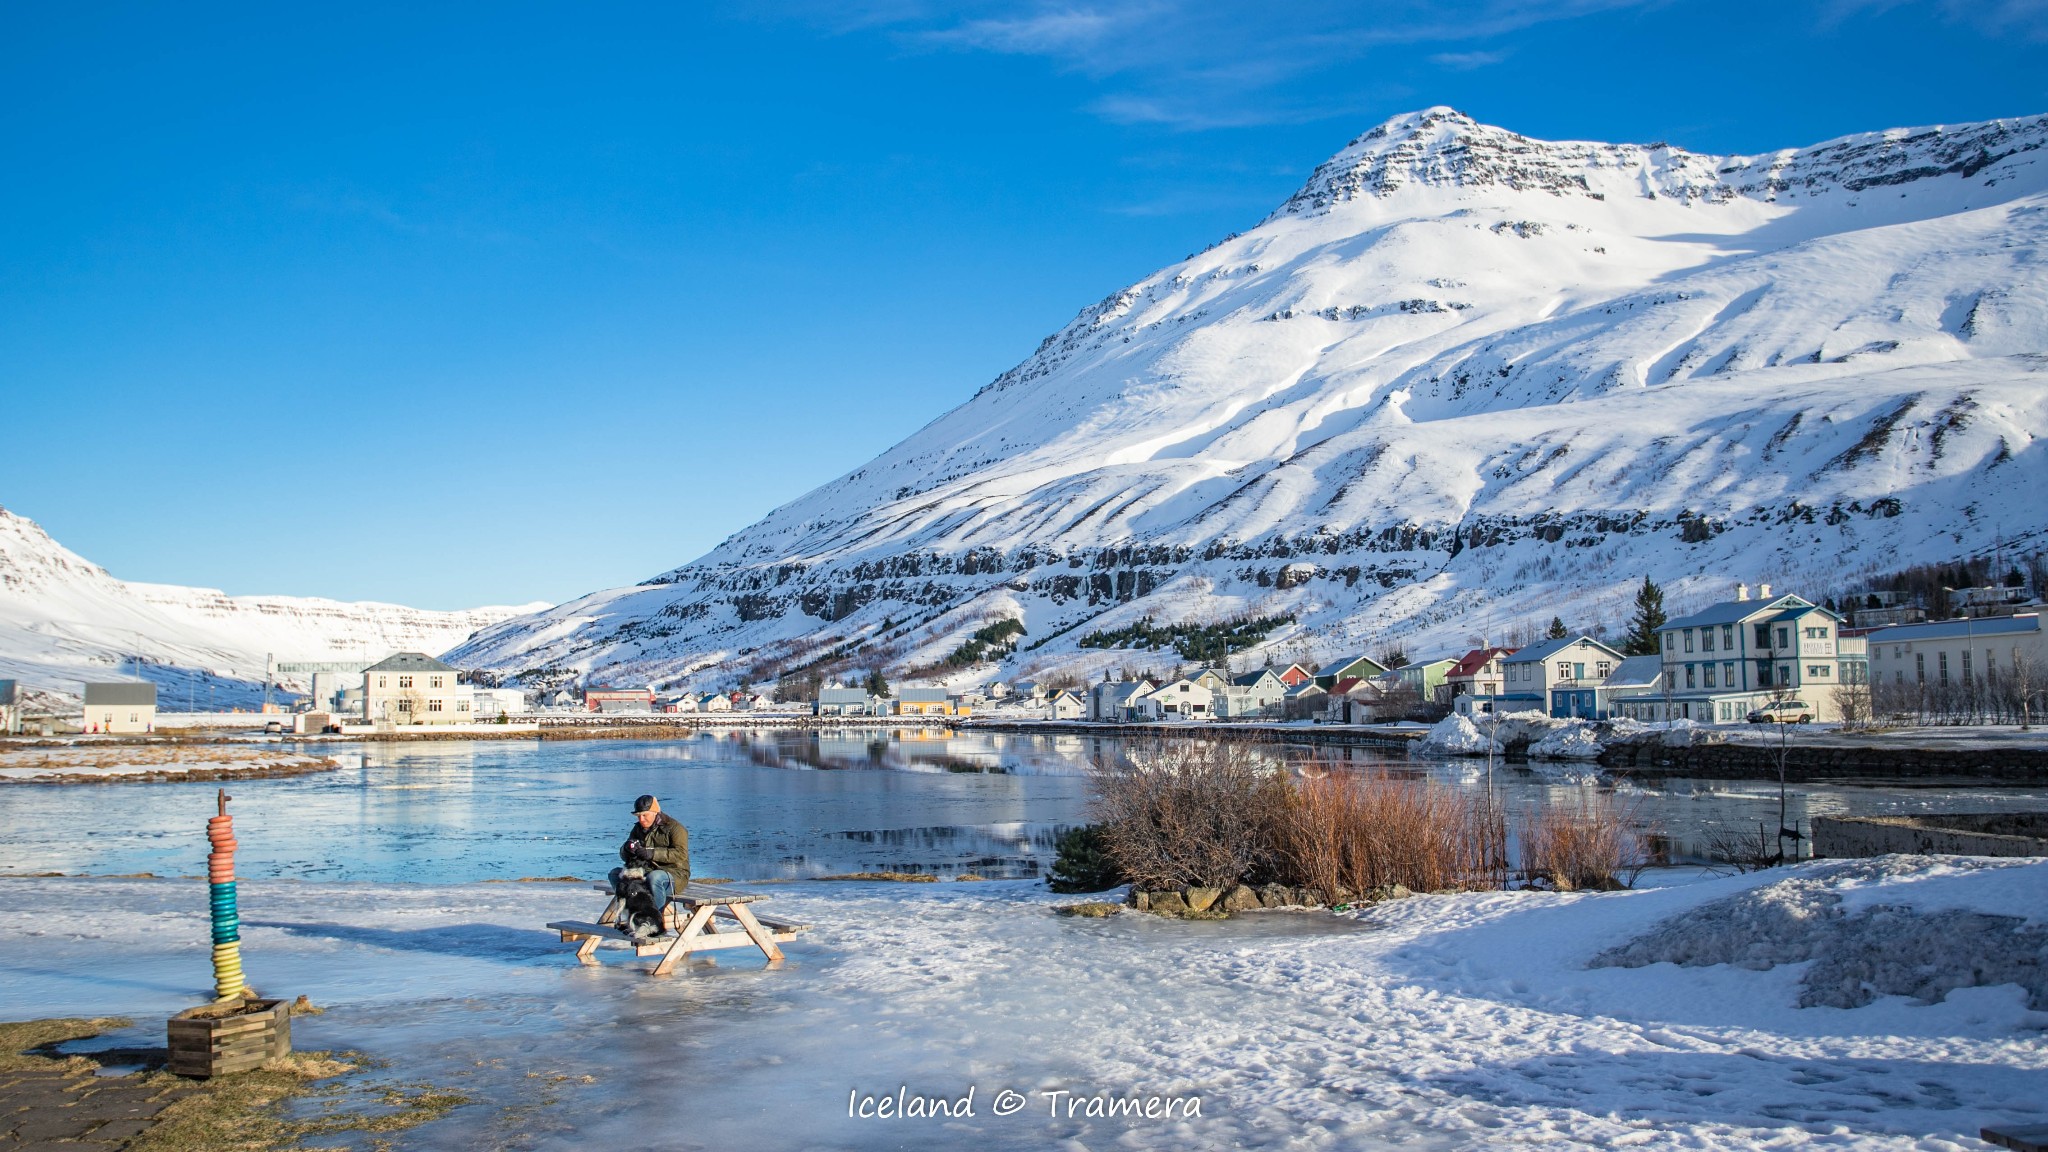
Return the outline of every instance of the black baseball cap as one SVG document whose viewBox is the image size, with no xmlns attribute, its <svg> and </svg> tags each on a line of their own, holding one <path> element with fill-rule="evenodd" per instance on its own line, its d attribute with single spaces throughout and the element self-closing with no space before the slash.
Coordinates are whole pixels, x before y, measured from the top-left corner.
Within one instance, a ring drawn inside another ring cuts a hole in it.
<svg viewBox="0 0 2048 1152">
<path fill-rule="evenodd" d="M 633 806 L 634 813 L 640 813 L 652 810 L 656 807 L 657 801 L 652 794 L 644 794 L 636 799 Z"/>
</svg>

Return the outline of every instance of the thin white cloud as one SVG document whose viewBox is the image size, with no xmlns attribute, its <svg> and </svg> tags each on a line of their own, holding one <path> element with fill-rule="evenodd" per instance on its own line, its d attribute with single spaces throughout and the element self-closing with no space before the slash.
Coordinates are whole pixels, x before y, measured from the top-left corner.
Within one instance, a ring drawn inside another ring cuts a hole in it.
<svg viewBox="0 0 2048 1152">
<path fill-rule="evenodd" d="M 1361 61 L 1375 50 L 1404 45 L 1441 44 L 1433 58 L 1440 67 L 1476 69 L 1505 56 L 1478 45 L 1534 25 L 1662 0 L 1381 0 L 1371 5 L 1308 5 L 1276 10 L 1270 0 L 1131 0 L 1091 3 L 1086 0 L 1028 0 L 1024 4 L 976 0 L 943 3 L 936 0 L 854 0 L 818 10 L 816 22 L 840 29 L 887 30 L 906 48 L 919 51 L 989 52 L 1043 58 L 1059 69 L 1101 79 L 1105 90 L 1087 107 L 1114 122 L 1154 124 L 1192 131 L 1308 121 L 1356 114 Z M 1303 94 L 1300 80 L 1328 74 L 1333 80 Z M 2005 3 L 2034 3 L 2048 0 L 1999 0 Z"/>
<path fill-rule="evenodd" d="M 1471 51 L 1467 52 L 1450 52 L 1433 54 L 1428 58 L 1431 62 L 1445 68 L 1461 71 L 1471 70 L 1498 64 L 1507 58 L 1508 53 L 1504 51 Z"/>
<path fill-rule="evenodd" d="M 1091 50 L 1119 27 L 1119 17 L 1091 10 L 1050 10 L 1019 18 L 972 19 L 949 27 L 917 32 L 916 37 L 937 46 L 979 49 L 1009 54 L 1056 56 L 1071 56 Z"/>
</svg>

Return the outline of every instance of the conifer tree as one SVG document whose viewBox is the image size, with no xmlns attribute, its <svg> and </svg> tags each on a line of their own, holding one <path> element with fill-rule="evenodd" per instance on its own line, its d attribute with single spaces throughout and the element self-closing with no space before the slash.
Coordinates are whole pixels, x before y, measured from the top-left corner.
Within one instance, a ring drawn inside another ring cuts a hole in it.
<svg viewBox="0 0 2048 1152">
<path fill-rule="evenodd" d="M 1661 649 L 1659 634 L 1667 621 L 1661 589 L 1646 576 L 1635 600 L 1636 611 L 1630 622 L 1629 631 L 1622 649 L 1624 656 L 1656 655 Z"/>
<path fill-rule="evenodd" d="M 1563 639 L 1568 637 L 1568 631 L 1560 616 L 1554 616 L 1547 631 L 1547 639 Z"/>
</svg>

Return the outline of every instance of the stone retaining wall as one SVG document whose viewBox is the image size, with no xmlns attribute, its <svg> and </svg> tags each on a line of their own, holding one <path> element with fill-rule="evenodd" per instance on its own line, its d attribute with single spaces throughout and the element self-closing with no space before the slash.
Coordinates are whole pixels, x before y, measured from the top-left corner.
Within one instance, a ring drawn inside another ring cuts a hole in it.
<svg viewBox="0 0 2048 1152">
<path fill-rule="evenodd" d="M 1787 777 L 1799 781 L 1866 778 L 1967 777 L 2034 781 L 2048 780 L 2048 747 L 1986 748 L 1899 746 L 1799 742 L 1786 749 Z M 1673 747 L 1648 738 L 1607 743 L 1598 761 L 1603 768 L 1640 777 L 1678 777 L 1736 779 L 1776 779 L 1779 749 L 1769 744 L 1720 743 Z"/>
<path fill-rule="evenodd" d="M 1899 817 L 1840 818 L 1818 817 L 1811 820 L 1813 852 L 1819 858 L 1860 858 L 1891 854 L 1942 854 L 2013 857 L 2048 857 L 2048 813 L 1992 813 Z"/>
</svg>

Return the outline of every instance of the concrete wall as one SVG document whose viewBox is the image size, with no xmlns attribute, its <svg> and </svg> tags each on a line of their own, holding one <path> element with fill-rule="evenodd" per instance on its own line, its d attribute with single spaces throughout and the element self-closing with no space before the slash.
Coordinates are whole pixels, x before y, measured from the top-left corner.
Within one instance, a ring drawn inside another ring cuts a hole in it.
<svg viewBox="0 0 2048 1152">
<path fill-rule="evenodd" d="M 1812 822 L 1813 850 L 1816 857 L 1859 858 L 1896 853 L 2036 857 L 2048 856 L 2048 813 L 1996 813 L 1913 817 L 1815 818 Z"/>
</svg>

